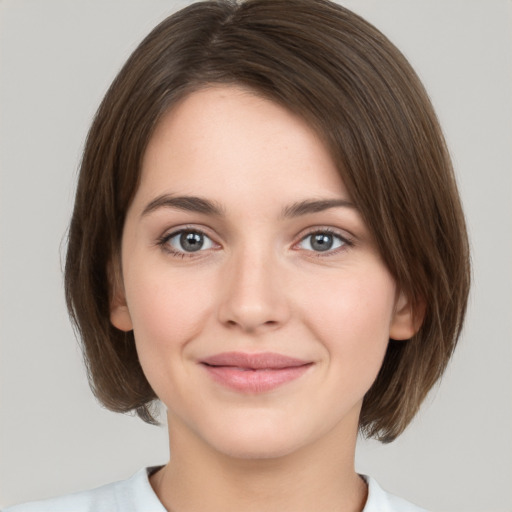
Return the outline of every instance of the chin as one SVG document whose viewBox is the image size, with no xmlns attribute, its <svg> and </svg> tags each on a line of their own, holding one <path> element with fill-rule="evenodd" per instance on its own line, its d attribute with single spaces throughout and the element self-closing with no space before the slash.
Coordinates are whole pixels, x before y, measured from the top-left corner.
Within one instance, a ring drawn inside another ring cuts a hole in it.
<svg viewBox="0 0 512 512">
<path fill-rule="evenodd" d="M 296 451 L 298 446 L 288 442 L 284 443 L 280 441 L 275 443 L 267 438 L 263 440 L 245 439 L 230 440 L 225 445 L 219 444 L 215 447 L 218 451 L 231 458 L 245 460 L 262 460 L 275 459 L 285 457 Z"/>
<path fill-rule="evenodd" d="M 291 425 L 281 424 L 273 422 L 260 422 L 254 421 L 249 424 L 231 424 L 231 428 L 222 428 L 216 431 L 210 430 L 206 442 L 217 451 L 229 457 L 240 459 L 272 459 L 284 457 L 295 452 L 312 441 L 310 432 L 304 431 L 299 431 Z"/>
</svg>

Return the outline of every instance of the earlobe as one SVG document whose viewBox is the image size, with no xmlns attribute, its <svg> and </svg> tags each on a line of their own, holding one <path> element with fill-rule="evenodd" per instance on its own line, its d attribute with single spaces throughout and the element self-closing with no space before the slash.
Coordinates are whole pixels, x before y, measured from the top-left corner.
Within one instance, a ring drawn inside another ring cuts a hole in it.
<svg viewBox="0 0 512 512">
<path fill-rule="evenodd" d="M 389 338 L 396 340 L 406 340 L 412 338 L 418 331 L 422 325 L 425 313 L 425 305 L 423 301 L 418 302 L 414 307 L 411 302 L 403 292 L 400 293 L 396 302 L 395 310 L 390 327 Z"/>
<path fill-rule="evenodd" d="M 133 329 L 132 321 L 127 304 L 121 274 L 118 265 L 110 265 L 108 271 L 111 292 L 110 307 L 110 320 L 113 326 L 122 331 L 128 332 Z"/>
<path fill-rule="evenodd" d="M 131 331 L 133 327 L 130 314 L 127 305 L 111 305 L 110 320 L 112 324 L 118 329 L 126 332 Z"/>
</svg>

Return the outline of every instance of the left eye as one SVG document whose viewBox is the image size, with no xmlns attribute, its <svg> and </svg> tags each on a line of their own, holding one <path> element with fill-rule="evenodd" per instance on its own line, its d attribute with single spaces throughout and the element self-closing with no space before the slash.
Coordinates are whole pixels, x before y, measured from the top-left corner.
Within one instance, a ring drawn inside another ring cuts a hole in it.
<svg viewBox="0 0 512 512">
<path fill-rule="evenodd" d="M 185 253 L 190 253 L 210 249 L 215 246 L 213 242 L 208 236 L 201 232 L 192 230 L 184 230 L 171 235 L 167 238 L 166 243 L 171 246 L 174 251 Z"/>
<path fill-rule="evenodd" d="M 324 252 L 335 249 L 347 244 L 347 241 L 340 236 L 330 232 L 321 231 L 319 232 L 311 233 L 302 239 L 298 245 L 302 249 L 317 252 Z"/>
</svg>

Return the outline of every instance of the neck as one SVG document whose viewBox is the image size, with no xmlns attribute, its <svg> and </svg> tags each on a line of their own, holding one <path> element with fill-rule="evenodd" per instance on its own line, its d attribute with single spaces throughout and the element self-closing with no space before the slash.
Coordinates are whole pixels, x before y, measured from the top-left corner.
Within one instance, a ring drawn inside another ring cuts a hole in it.
<svg viewBox="0 0 512 512">
<path fill-rule="evenodd" d="M 270 458 L 239 458 L 220 453 L 200 439 L 176 419 L 169 417 L 170 448 L 171 459 L 167 465 L 151 477 L 151 483 L 159 499 L 169 512 L 182 512 L 202 510 L 227 512 L 244 510 L 244 512 L 293 512 L 328 511 L 361 512 L 366 501 L 367 493 L 366 483 L 354 471 L 354 462 L 357 426 L 348 431 L 338 429 L 329 433 L 314 443 L 286 455 Z"/>
</svg>

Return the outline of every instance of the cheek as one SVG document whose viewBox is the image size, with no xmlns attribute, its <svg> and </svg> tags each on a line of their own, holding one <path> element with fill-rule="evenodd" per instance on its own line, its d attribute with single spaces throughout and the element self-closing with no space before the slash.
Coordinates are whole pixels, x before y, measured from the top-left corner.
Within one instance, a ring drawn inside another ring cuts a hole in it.
<svg viewBox="0 0 512 512">
<path fill-rule="evenodd" d="M 175 272 L 170 272 L 169 268 L 154 266 L 145 272 L 126 274 L 132 276 L 132 280 L 126 283 L 127 295 L 131 299 L 128 305 L 132 319 L 137 347 L 142 349 L 151 344 L 151 352 L 172 350 L 185 344 L 199 332 L 212 307 L 212 295 L 204 275 L 191 281 L 190 276 Z"/>
<path fill-rule="evenodd" d="M 153 265 L 143 272 L 139 271 L 125 272 L 129 279 L 125 284 L 126 291 L 130 301 L 128 305 L 132 321 L 136 347 L 140 363 L 148 381 L 158 397 L 169 407 L 173 404 L 186 402 L 189 389 L 184 389 L 182 385 L 190 376 L 186 374 L 187 366 L 182 363 L 190 357 L 189 342 L 198 337 L 211 316 L 212 296 L 204 276 L 196 280 L 177 272 L 171 272 L 165 266 Z"/>
<path fill-rule="evenodd" d="M 395 286 L 393 280 L 385 268 L 377 267 L 373 270 L 363 272 L 352 271 L 328 276 L 322 279 L 317 279 L 307 302 L 305 302 L 309 327 L 322 342 L 330 358 L 332 367 L 343 368 L 343 373 L 371 379 L 371 375 L 376 374 L 380 368 L 389 340 L 389 331 L 394 309 L 395 295 Z"/>
</svg>

